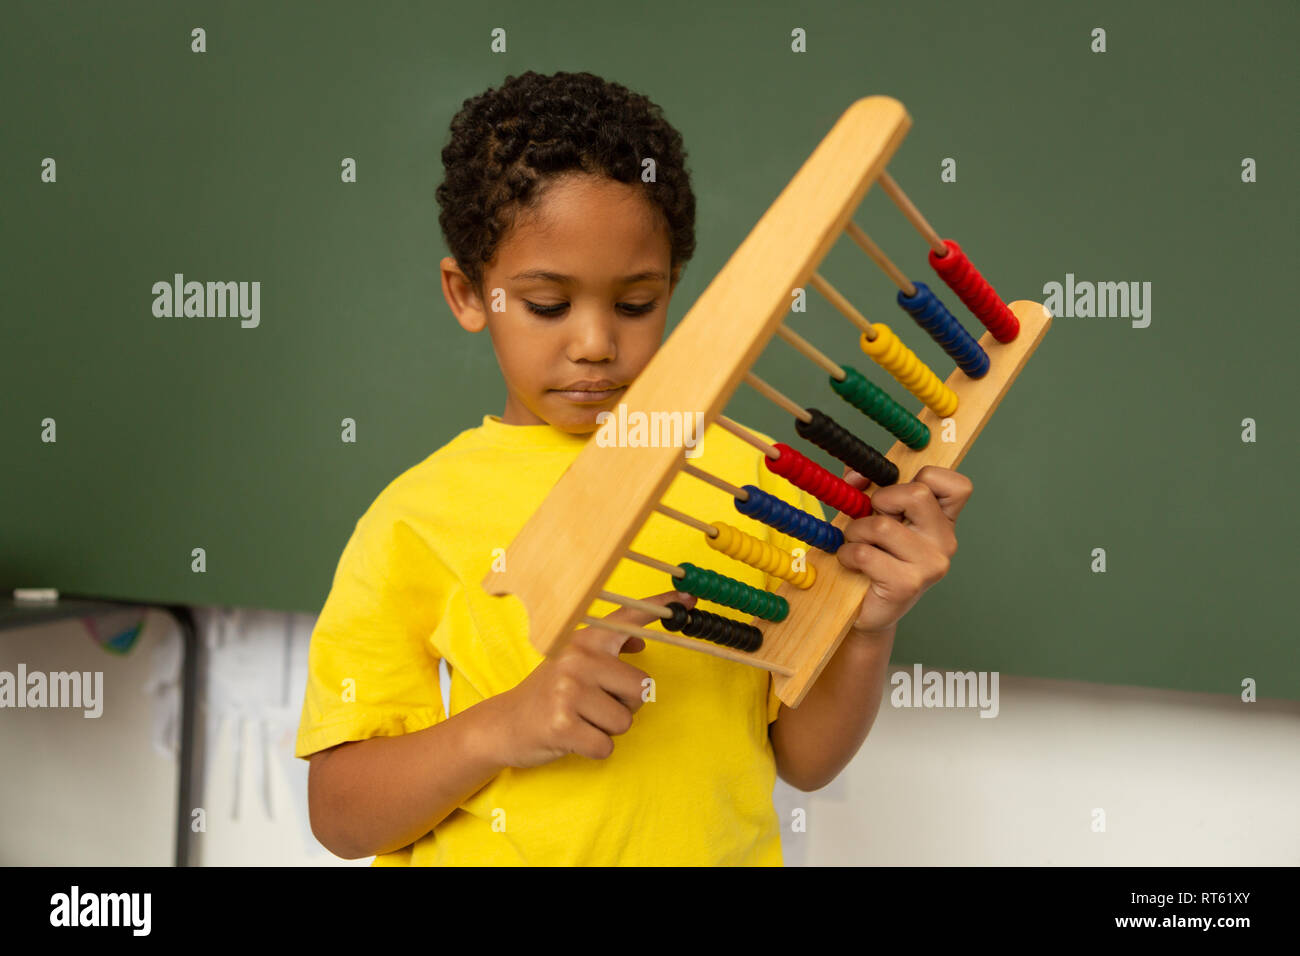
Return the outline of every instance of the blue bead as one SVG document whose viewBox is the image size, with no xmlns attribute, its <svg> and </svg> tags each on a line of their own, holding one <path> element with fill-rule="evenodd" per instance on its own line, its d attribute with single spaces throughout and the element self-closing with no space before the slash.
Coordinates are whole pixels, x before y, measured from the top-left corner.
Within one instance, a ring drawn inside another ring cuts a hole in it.
<svg viewBox="0 0 1300 956">
<path fill-rule="evenodd" d="M 844 542 L 842 531 L 830 523 L 815 517 L 752 485 L 744 485 L 744 490 L 750 495 L 747 501 L 733 499 L 737 510 L 788 535 L 829 553 L 834 553 Z"/>
<path fill-rule="evenodd" d="M 900 289 L 897 298 L 898 302 L 956 363 L 969 378 L 980 378 L 988 372 L 990 363 L 986 352 L 924 283 L 915 281 L 916 295 L 909 297 Z"/>
</svg>

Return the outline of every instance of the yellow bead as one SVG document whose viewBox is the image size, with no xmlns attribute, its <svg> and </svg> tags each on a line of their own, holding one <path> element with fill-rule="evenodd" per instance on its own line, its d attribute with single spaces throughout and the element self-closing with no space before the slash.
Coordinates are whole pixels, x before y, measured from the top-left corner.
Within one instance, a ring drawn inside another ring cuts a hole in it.
<svg viewBox="0 0 1300 956">
<path fill-rule="evenodd" d="M 876 322 L 871 324 L 876 336 L 875 341 L 869 340 L 865 331 L 860 338 L 860 346 L 862 350 L 941 418 L 950 416 L 958 409 L 957 395 L 939 380 L 937 376 L 908 349 L 886 324 Z"/>
<path fill-rule="evenodd" d="M 793 555 L 766 542 L 760 540 L 726 523 L 716 522 L 711 525 L 717 532 L 716 536 L 705 535 L 709 546 L 735 559 L 788 581 L 802 589 L 811 588 L 816 578 L 815 570 L 810 564 L 802 571 L 794 571 L 793 566 Z"/>
</svg>

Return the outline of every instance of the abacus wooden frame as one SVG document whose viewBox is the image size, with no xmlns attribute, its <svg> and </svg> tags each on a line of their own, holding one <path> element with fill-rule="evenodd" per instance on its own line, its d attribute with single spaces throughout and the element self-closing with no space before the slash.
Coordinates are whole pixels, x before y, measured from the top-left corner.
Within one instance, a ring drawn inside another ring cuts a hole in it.
<svg viewBox="0 0 1300 956">
<path fill-rule="evenodd" d="M 705 427 L 712 424 L 789 311 L 792 291 L 805 286 L 908 131 L 912 120 L 901 103 L 887 96 L 870 96 L 854 102 L 825 136 L 627 391 L 623 400 L 629 412 L 703 411 Z M 685 460 L 681 447 L 603 447 L 589 441 L 506 551 L 505 571 L 488 573 L 482 585 L 490 595 L 515 594 L 528 612 L 531 643 L 544 654 L 559 650 L 583 618 Z M 790 614 L 779 624 L 753 619 L 764 631 L 763 647 L 752 655 L 710 644 L 699 649 L 772 671 L 776 695 L 789 706 L 797 707 L 848 631 L 871 582 L 864 574 L 846 571 L 835 556 L 808 547 L 808 560 L 817 570 L 815 586 L 805 591 L 784 582 L 777 591 L 789 601 Z M 979 341 L 990 357 L 990 372 L 976 380 L 955 369 L 945 383 L 958 395 L 955 443 L 939 440 L 940 419 L 927 408 L 918 413 L 933 435 L 925 450 L 915 451 L 897 441 L 888 453 L 906 483 L 926 464 L 954 468 L 962 460 L 1049 327 L 1051 316 L 1039 302 L 1017 301 L 1008 304 L 1022 325 L 1016 340 L 1001 345 L 986 331 Z M 843 529 L 850 519 L 840 512 L 832 523 Z M 676 643 L 708 643 L 669 634 Z"/>
</svg>

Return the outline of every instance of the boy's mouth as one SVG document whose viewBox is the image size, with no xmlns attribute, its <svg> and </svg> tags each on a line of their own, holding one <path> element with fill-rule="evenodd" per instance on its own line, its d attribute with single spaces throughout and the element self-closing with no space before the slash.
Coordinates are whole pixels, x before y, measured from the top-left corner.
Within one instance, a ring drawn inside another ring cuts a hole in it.
<svg viewBox="0 0 1300 956">
<path fill-rule="evenodd" d="M 562 388 L 550 390 L 555 394 L 569 401 L 581 404 L 599 404 L 609 400 L 625 390 L 626 386 L 622 386 L 607 380 L 577 382 Z"/>
</svg>

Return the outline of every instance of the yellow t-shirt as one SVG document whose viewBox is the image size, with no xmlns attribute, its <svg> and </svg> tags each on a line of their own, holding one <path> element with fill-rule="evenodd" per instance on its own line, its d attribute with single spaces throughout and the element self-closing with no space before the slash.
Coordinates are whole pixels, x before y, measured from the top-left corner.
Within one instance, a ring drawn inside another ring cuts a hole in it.
<svg viewBox="0 0 1300 956">
<path fill-rule="evenodd" d="M 308 681 L 295 752 L 300 759 L 343 742 L 415 732 L 446 719 L 439 683 L 439 658 L 449 664 L 451 715 L 514 687 L 543 659 L 527 639 L 527 615 L 517 597 L 489 595 L 480 587 L 498 549 L 507 547 L 587 441 L 547 425 L 511 426 L 490 415 L 390 483 L 356 524 L 311 637 Z M 604 761 L 572 754 L 533 769 L 506 768 L 413 845 L 375 858 L 374 865 L 782 865 L 783 858 L 772 795 L 776 773 L 768 726 L 780 710 L 766 670 L 648 640 L 643 651 L 622 657 L 654 678 L 656 700 L 644 703 Z M 637 533 L 631 548 L 670 563 L 688 561 L 760 587 L 775 588 L 780 581 L 707 547 L 702 533 L 656 512 Z M 736 485 L 754 484 L 824 519 L 819 501 L 766 470 L 756 449 L 716 426 L 707 430 L 695 465 Z M 664 504 L 707 521 L 722 520 L 788 550 L 806 545 L 737 512 L 730 494 L 681 472 L 663 497 Z M 641 598 L 674 588 L 670 575 L 624 559 L 605 586 L 613 592 Z M 750 616 L 703 599 L 696 606 L 743 621 Z M 597 617 L 616 606 L 602 601 L 592 606 Z"/>
</svg>

